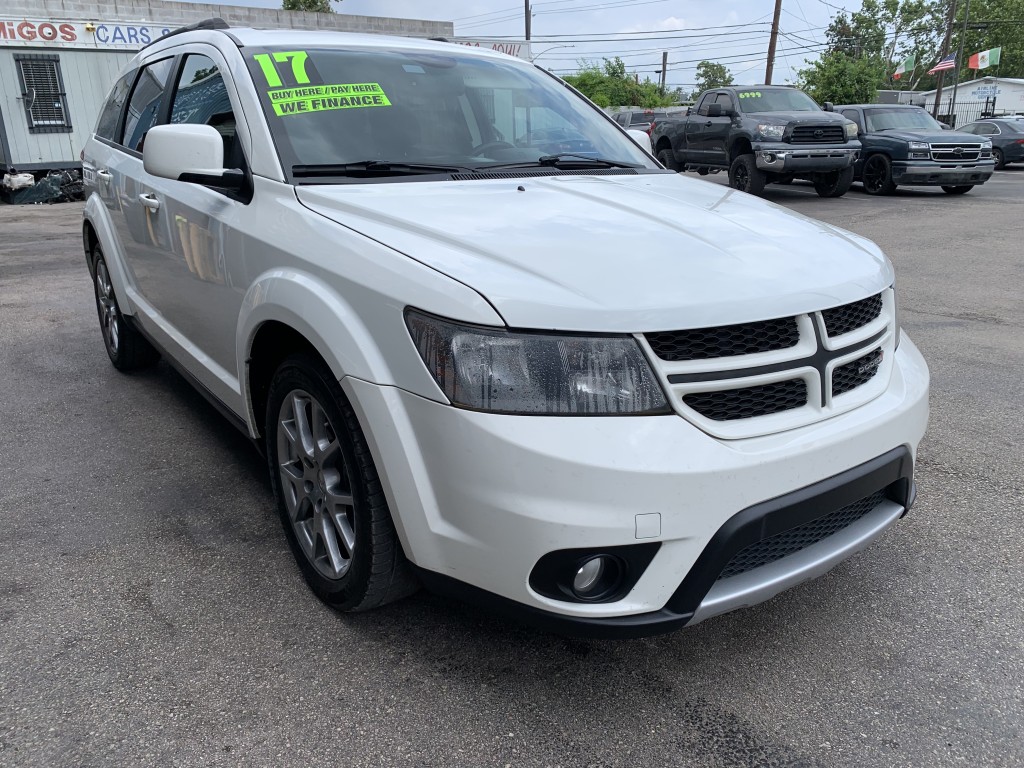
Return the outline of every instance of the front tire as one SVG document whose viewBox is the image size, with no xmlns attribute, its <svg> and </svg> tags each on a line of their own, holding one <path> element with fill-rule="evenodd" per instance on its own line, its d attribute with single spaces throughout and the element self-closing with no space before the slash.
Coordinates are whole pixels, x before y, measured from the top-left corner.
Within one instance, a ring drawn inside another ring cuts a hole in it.
<svg viewBox="0 0 1024 768">
<path fill-rule="evenodd" d="M 159 354 L 151 344 L 133 327 L 127 323 L 119 308 L 105 260 L 100 248 L 96 246 L 93 251 L 93 275 L 96 306 L 106 351 L 111 362 L 118 371 L 129 372 L 151 366 L 159 358 Z"/>
<path fill-rule="evenodd" d="M 354 412 L 330 370 L 321 362 L 303 354 L 285 359 L 270 383 L 264 433 L 272 486 L 289 545 L 310 588 L 323 602 L 340 611 L 366 611 L 413 593 L 418 587 L 402 550 L 370 451 Z"/>
<path fill-rule="evenodd" d="M 944 192 L 951 195 L 961 195 L 966 193 L 973 189 L 974 185 L 964 185 L 962 186 L 943 186 L 941 187 Z"/>
<path fill-rule="evenodd" d="M 993 158 L 995 162 L 995 170 L 1000 170 L 1005 169 L 1006 165 L 1005 158 L 1003 153 L 1001 149 L 995 148 L 993 151 Z"/>
<path fill-rule="evenodd" d="M 814 186 L 815 190 L 820 197 L 827 198 L 837 198 L 843 196 L 851 187 L 854 176 L 854 171 L 852 166 L 848 168 L 827 173 L 822 173 L 815 177 Z"/>
<path fill-rule="evenodd" d="M 755 159 L 753 154 L 743 154 L 734 159 L 729 170 L 729 185 L 733 188 L 754 195 L 759 195 L 763 192 L 766 182 L 766 174 L 757 168 Z"/>
<path fill-rule="evenodd" d="M 892 179 L 891 162 L 887 155 L 875 154 L 866 159 L 862 172 L 862 181 L 865 192 L 870 195 L 888 195 L 893 193 L 897 186 Z"/>
</svg>

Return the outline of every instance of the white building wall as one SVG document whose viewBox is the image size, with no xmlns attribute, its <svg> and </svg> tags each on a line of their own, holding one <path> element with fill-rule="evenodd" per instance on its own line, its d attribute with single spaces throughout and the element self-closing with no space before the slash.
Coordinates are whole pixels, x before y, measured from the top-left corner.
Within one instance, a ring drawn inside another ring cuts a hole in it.
<svg viewBox="0 0 1024 768">
<path fill-rule="evenodd" d="M 120 71 L 133 56 L 134 52 L 25 49 L 2 48 L 0 52 L 0 115 L 3 119 L 9 153 L 6 163 L 17 168 L 37 165 L 58 166 L 78 163 L 80 151 L 95 125 L 100 110 L 111 85 Z M 59 55 L 60 68 L 68 103 L 68 112 L 72 128 L 71 132 L 53 133 L 31 133 L 21 94 L 18 73 L 14 57 L 15 53 L 43 53 Z"/>
</svg>

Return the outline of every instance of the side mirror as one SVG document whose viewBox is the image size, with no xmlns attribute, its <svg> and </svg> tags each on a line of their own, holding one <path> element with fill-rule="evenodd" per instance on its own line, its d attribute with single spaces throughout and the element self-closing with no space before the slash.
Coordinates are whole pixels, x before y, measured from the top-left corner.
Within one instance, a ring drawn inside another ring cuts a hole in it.
<svg viewBox="0 0 1024 768">
<path fill-rule="evenodd" d="M 833 102 L 825 101 L 822 106 L 823 110 L 827 112 L 834 112 L 834 106 Z"/>
<path fill-rule="evenodd" d="M 942 130 L 953 130 L 951 126 L 945 123 L 940 122 L 940 123 Z"/>
<path fill-rule="evenodd" d="M 707 107 L 707 117 L 721 117 L 724 113 L 722 105 L 718 103 L 714 103 Z"/>
<path fill-rule="evenodd" d="M 158 177 L 230 189 L 240 189 L 245 182 L 244 175 L 240 170 L 227 170 L 223 169 L 224 155 L 224 145 L 222 136 L 216 129 L 207 125 L 185 124 L 155 126 L 146 133 L 143 151 L 144 171 Z"/>
<path fill-rule="evenodd" d="M 628 136 L 643 149 L 650 154 L 653 155 L 653 148 L 650 136 L 644 131 L 633 129 L 627 131 Z"/>
</svg>

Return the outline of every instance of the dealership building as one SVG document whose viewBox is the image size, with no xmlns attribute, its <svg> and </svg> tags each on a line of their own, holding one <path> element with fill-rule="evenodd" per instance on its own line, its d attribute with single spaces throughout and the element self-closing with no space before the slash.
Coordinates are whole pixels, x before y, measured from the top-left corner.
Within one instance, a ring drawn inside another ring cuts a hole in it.
<svg viewBox="0 0 1024 768">
<path fill-rule="evenodd" d="M 23 172 L 78 167 L 81 149 L 93 127 L 111 84 L 138 49 L 176 28 L 212 17 L 221 17 L 231 26 L 267 28 L 321 29 L 427 38 L 444 38 L 470 45 L 489 47 L 529 59 L 528 44 L 454 38 L 452 22 L 358 16 L 343 13 L 321 14 L 227 5 L 145 0 L 4 0 L 0 6 L 0 174 L 13 168 Z"/>
</svg>

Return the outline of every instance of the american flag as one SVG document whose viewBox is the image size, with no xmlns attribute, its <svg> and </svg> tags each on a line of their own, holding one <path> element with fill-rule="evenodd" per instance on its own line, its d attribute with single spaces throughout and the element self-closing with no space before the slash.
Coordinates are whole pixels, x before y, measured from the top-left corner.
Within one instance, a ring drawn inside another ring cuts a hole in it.
<svg viewBox="0 0 1024 768">
<path fill-rule="evenodd" d="M 933 74 L 939 71 L 953 69 L 955 66 L 956 54 L 952 53 L 940 60 L 933 68 L 928 71 L 928 75 Z"/>
</svg>

